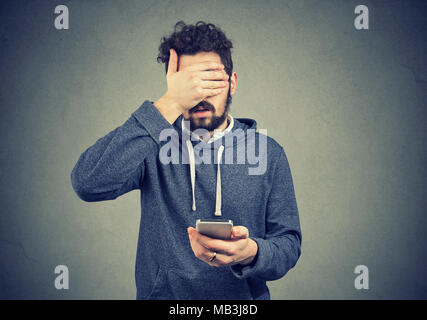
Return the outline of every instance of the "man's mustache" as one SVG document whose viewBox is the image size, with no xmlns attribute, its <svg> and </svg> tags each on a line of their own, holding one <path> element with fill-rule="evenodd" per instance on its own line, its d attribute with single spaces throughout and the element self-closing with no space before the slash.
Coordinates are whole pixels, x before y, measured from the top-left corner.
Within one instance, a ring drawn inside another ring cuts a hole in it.
<svg viewBox="0 0 427 320">
<path fill-rule="evenodd" d="M 189 113 L 193 113 L 200 107 L 206 108 L 214 113 L 215 109 L 213 105 L 206 101 L 201 101 L 194 107 L 189 110 Z"/>
</svg>

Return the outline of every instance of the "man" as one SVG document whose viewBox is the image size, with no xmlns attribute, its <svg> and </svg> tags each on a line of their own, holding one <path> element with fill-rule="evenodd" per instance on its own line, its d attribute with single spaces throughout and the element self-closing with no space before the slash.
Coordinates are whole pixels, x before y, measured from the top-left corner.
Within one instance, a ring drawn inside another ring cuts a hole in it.
<svg viewBox="0 0 427 320">
<path fill-rule="evenodd" d="M 283 277 L 296 263 L 300 255 L 301 237 L 298 212 L 289 165 L 283 148 L 271 138 L 254 131 L 256 124 L 255 120 L 233 118 L 229 112 L 231 97 L 237 90 L 237 74 L 232 71 L 231 42 L 220 29 L 213 25 L 199 22 L 191 26 L 179 21 L 170 37 L 162 39 L 158 61 L 166 64 L 168 91 L 154 103 L 146 100 L 123 125 L 110 132 L 85 151 L 80 157 L 71 174 L 72 185 L 79 197 L 86 201 L 110 200 L 137 188 L 141 190 L 141 215 L 135 274 L 138 299 L 270 299 L 270 294 L 265 282 Z M 233 219 L 234 225 L 230 240 L 216 239 L 200 234 L 193 227 L 197 219 L 219 219 Z M 247 151 L 252 147 L 258 150 L 259 161 L 265 161 L 264 170 L 251 172 L 253 160 Z M 182 162 L 165 161 L 164 150 L 169 144 L 168 151 L 178 150 Z M 164 132 L 177 132 L 176 148 L 170 147 L 170 139 L 164 139 Z"/>
</svg>

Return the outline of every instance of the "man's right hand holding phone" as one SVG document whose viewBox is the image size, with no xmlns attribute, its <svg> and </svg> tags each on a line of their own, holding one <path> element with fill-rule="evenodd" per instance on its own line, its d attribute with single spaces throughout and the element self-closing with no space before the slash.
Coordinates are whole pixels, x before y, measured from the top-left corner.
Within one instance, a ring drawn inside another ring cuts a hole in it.
<svg viewBox="0 0 427 320">
<path fill-rule="evenodd" d="M 249 232 L 247 228 L 243 226 L 234 226 L 232 230 L 232 235 L 230 240 L 222 240 L 208 237 L 198 232 L 195 228 L 191 227 L 187 229 L 191 247 L 195 256 L 204 262 L 212 266 L 218 267 L 231 266 L 236 264 L 247 265 L 253 262 L 257 255 L 258 251 L 258 246 L 256 242 L 249 237 Z"/>
</svg>

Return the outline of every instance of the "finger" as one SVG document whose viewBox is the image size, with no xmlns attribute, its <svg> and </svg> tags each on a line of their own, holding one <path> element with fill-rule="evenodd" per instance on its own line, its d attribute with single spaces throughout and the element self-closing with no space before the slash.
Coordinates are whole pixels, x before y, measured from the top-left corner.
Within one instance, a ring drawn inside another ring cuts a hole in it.
<svg viewBox="0 0 427 320">
<path fill-rule="evenodd" d="M 176 52 L 174 49 L 170 49 L 170 56 L 168 66 L 168 70 L 167 74 L 169 75 L 177 72 L 178 62 L 178 57 Z"/>
<path fill-rule="evenodd" d="M 192 227 L 188 227 L 187 230 L 190 241 L 190 243 L 196 242 L 197 235 L 199 234 L 196 229 Z"/>
<path fill-rule="evenodd" d="M 219 252 L 219 249 L 215 250 L 211 250 L 206 248 L 200 242 L 200 238 L 202 241 L 206 240 L 205 238 L 216 240 L 205 236 L 198 233 L 196 229 L 191 227 L 187 228 L 192 248 L 194 253 L 196 257 L 208 264 L 212 266 L 218 267 L 229 266 L 239 263 L 235 261 L 234 256 Z M 216 251 L 215 259 L 212 262 L 211 259 Z M 217 241 L 222 241 L 221 239 Z"/>
<path fill-rule="evenodd" d="M 224 81 L 201 81 L 201 87 L 205 89 L 209 89 L 224 88 L 228 85 L 228 82 Z"/>
<path fill-rule="evenodd" d="M 187 228 L 190 240 L 190 243 L 195 254 L 201 256 L 201 258 L 205 257 L 207 259 L 211 259 L 211 255 L 207 254 L 209 253 L 209 249 L 203 246 L 199 241 L 200 236 L 202 236 L 197 230 L 191 227 Z"/>
<path fill-rule="evenodd" d="M 234 226 L 232 230 L 232 239 L 242 239 L 249 238 L 249 232 L 247 228 L 243 226 Z"/>
<path fill-rule="evenodd" d="M 209 237 L 202 234 L 198 232 L 195 228 L 191 227 L 187 228 L 191 240 L 196 242 L 200 245 L 204 247 L 206 249 L 217 252 L 222 252 L 222 246 L 224 246 L 223 242 L 227 242 L 227 240 L 221 240 Z"/>
<path fill-rule="evenodd" d="M 207 236 L 203 235 L 199 233 L 199 235 L 194 239 L 205 248 L 211 251 L 214 251 L 218 253 L 226 253 L 230 250 L 230 245 L 229 241 L 211 238 Z"/>
<path fill-rule="evenodd" d="M 197 75 L 199 79 L 204 80 L 228 80 L 229 76 L 223 71 L 214 70 L 210 71 L 199 71 Z"/>
<path fill-rule="evenodd" d="M 202 96 L 204 97 L 208 97 L 215 96 L 222 93 L 227 88 L 222 88 L 218 89 L 202 89 Z"/>
<path fill-rule="evenodd" d="M 237 264 L 232 256 L 224 255 L 226 254 L 217 253 L 216 256 L 215 260 L 211 262 L 209 260 L 209 264 L 216 267 L 220 267 L 232 265 Z"/>
<path fill-rule="evenodd" d="M 201 235 L 193 228 L 188 228 L 188 232 L 190 240 L 190 244 L 194 254 L 197 258 L 211 265 L 215 265 L 215 261 L 216 260 L 212 261 L 211 260 L 214 255 L 214 251 L 212 251 L 206 248 L 200 243 L 199 243 L 197 239 L 198 235 Z M 218 252 L 217 255 L 218 257 Z"/>
<path fill-rule="evenodd" d="M 212 61 L 206 61 L 204 62 L 203 62 L 191 65 L 189 67 L 185 68 L 185 70 L 192 71 L 196 71 L 215 70 L 221 70 L 225 68 L 225 66 L 221 63 L 216 62 Z"/>
<path fill-rule="evenodd" d="M 189 236 L 194 237 L 200 234 L 196 229 L 192 227 L 188 227 L 187 229 Z"/>
</svg>

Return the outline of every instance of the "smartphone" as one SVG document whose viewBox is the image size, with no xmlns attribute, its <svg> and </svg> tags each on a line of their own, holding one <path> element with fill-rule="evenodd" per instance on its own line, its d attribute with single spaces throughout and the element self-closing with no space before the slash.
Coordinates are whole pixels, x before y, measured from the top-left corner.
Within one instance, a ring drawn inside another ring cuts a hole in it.
<svg viewBox="0 0 427 320">
<path fill-rule="evenodd" d="M 233 224 L 233 220 L 213 219 L 196 219 L 196 230 L 200 233 L 209 237 L 226 240 L 231 239 Z"/>
</svg>

